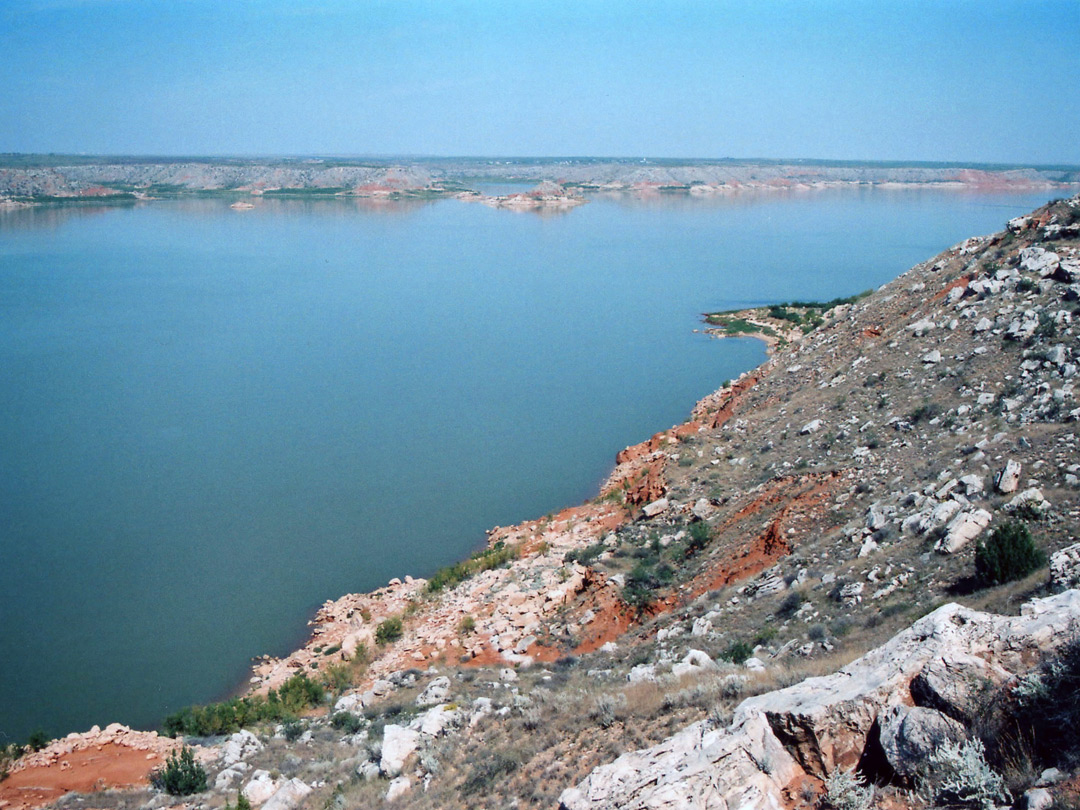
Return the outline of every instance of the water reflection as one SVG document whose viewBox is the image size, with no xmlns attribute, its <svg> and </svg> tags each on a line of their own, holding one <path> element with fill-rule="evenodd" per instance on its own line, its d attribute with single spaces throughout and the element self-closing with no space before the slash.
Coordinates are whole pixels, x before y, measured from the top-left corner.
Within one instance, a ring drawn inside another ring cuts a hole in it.
<svg viewBox="0 0 1080 810">
<path fill-rule="evenodd" d="M 253 216 L 268 214 L 303 217 L 315 214 L 324 217 L 348 217 L 365 214 L 389 216 L 410 216 L 440 200 L 436 198 L 337 197 L 306 199 L 245 196 L 239 202 L 252 204 L 252 208 L 234 209 L 230 207 L 237 201 L 234 197 L 214 196 L 176 199 L 164 199 L 107 203 L 54 203 L 15 208 L 0 208 L 0 232 L 56 229 L 73 220 L 101 217 L 121 209 L 144 209 L 148 207 L 165 207 L 194 218 L 216 217 L 226 213 Z"/>
<path fill-rule="evenodd" d="M 398 217 L 410 216 L 439 202 L 460 203 L 451 197 L 394 198 L 390 197 L 323 197 L 301 198 L 253 195 L 241 197 L 213 196 L 137 201 L 54 203 L 17 208 L 0 208 L 0 232 L 55 229 L 72 220 L 100 217 L 119 210 L 141 209 L 150 206 L 166 206 L 185 215 L 199 218 L 216 217 L 224 213 L 252 216 L 271 214 L 278 216 L 302 217 L 314 214 L 324 217 L 347 218 L 358 214 Z M 648 188 L 621 190 L 589 190 L 584 193 L 586 200 L 634 210 L 701 211 L 724 209 L 741 209 L 799 201 L 877 198 L 882 201 L 900 202 L 950 198 L 977 200 L 978 205 L 1012 209 L 1016 195 L 1038 193 L 1034 190 L 986 189 L 970 186 L 919 186 L 913 185 L 867 186 L 796 187 L 770 189 L 742 188 L 720 193 L 694 193 Z M 577 210 L 579 206 L 546 206 L 524 207 L 499 206 L 497 210 L 518 214 L 530 214 L 547 219 L 561 218 Z M 473 183 L 474 189 L 487 196 L 499 196 L 531 190 L 536 184 L 527 183 Z M 238 201 L 253 207 L 230 209 Z M 478 200 L 469 203 L 482 206 Z"/>
</svg>

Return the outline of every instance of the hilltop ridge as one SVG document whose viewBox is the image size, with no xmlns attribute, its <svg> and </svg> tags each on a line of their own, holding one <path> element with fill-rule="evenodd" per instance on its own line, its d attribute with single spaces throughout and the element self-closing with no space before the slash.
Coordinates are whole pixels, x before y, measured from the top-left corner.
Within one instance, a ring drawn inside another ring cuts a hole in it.
<svg viewBox="0 0 1080 810">
<path fill-rule="evenodd" d="M 128 158 L 14 155 L 0 157 L 0 204 L 6 206 L 87 201 L 132 202 L 206 194 L 225 195 L 248 201 L 265 195 L 351 197 L 365 199 L 408 199 L 463 195 L 468 200 L 479 194 L 473 186 L 486 182 L 556 183 L 569 199 L 579 199 L 583 192 L 647 195 L 658 194 L 726 195 L 749 190 L 792 190 L 854 186 L 1023 189 L 1066 188 L 1080 183 L 1080 168 L 910 163 L 860 163 L 849 161 L 792 161 L 601 159 L 500 159 L 456 158 L 394 159 L 297 158 L 260 159 L 232 158 Z"/>
</svg>

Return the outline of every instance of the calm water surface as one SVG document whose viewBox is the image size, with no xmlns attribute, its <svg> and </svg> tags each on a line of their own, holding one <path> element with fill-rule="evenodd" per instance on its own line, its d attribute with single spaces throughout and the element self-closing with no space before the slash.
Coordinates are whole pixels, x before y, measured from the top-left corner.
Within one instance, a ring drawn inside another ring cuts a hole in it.
<svg viewBox="0 0 1080 810">
<path fill-rule="evenodd" d="M 284 653 L 304 636 L 306 618 L 325 599 L 378 586 L 392 576 L 423 575 L 478 548 L 487 528 L 535 517 L 592 496 L 619 449 L 684 419 L 694 401 L 765 358 L 754 340 L 715 341 L 694 333 L 700 311 L 789 299 L 826 299 L 871 288 L 968 235 L 996 230 L 1009 218 L 1045 202 L 1048 196 L 876 191 L 647 202 L 599 199 L 563 215 L 521 214 L 451 201 L 389 206 L 263 200 L 255 211 L 234 212 L 223 201 L 166 202 L 134 208 L 40 209 L 0 215 L 0 743 L 39 728 L 55 734 L 116 721 L 151 727 L 181 705 L 218 698 L 243 680 L 250 656 Z"/>
</svg>

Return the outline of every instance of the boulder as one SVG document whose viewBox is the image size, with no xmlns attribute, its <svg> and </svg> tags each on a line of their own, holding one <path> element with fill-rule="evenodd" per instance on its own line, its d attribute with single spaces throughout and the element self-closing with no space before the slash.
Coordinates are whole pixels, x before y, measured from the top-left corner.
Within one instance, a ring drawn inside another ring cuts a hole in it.
<svg viewBox="0 0 1080 810">
<path fill-rule="evenodd" d="M 1049 810 L 1054 804 L 1053 796 L 1050 791 L 1044 788 L 1033 788 L 1026 791 L 1023 795 L 1020 805 L 1024 810 Z"/>
<path fill-rule="evenodd" d="M 223 791 L 232 788 L 233 783 L 242 778 L 243 775 L 250 766 L 243 762 L 239 762 L 220 771 L 215 778 L 214 786 L 216 790 Z"/>
<path fill-rule="evenodd" d="M 416 699 L 417 706 L 428 706 L 443 703 L 447 700 L 450 692 L 451 682 L 449 678 L 445 676 L 441 676 L 432 680 L 420 695 Z"/>
<path fill-rule="evenodd" d="M 432 737 L 440 736 L 456 726 L 461 721 L 461 712 L 447 704 L 433 707 L 414 720 L 410 727 Z"/>
<path fill-rule="evenodd" d="M 667 498 L 662 498 L 648 504 L 643 507 L 643 512 L 646 517 L 652 518 L 662 513 L 667 510 L 669 506 L 669 502 Z"/>
<path fill-rule="evenodd" d="M 970 474 L 962 476 L 957 480 L 963 489 L 965 496 L 970 497 L 981 494 L 984 490 L 984 482 L 983 477 L 975 474 Z"/>
<path fill-rule="evenodd" d="M 1022 468 L 1019 462 L 1009 459 L 1004 468 L 996 475 L 994 483 L 995 487 L 999 493 L 1006 494 L 1013 492 L 1019 487 L 1019 480 Z"/>
<path fill-rule="evenodd" d="M 241 792 L 252 805 L 261 805 L 274 795 L 284 780 L 273 780 L 267 770 L 256 770 L 253 774 L 251 779 Z"/>
<path fill-rule="evenodd" d="M 412 784 L 409 778 L 405 776 L 400 776 L 391 780 L 386 796 L 386 801 L 391 802 L 411 791 Z"/>
<path fill-rule="evenodd" d="M 878 719 L 880 744 L 890 767 L 900 776 L 909 780 L 916 776 L 932 754 L 945 742 L 959 742 L 966 737 L 965 730 L 962 724 L 934 709 L 899 705 L 888 708 Z"/>
<path fill-rule="evenodd" d="M 820 430 L 823 424 L 822 419 L 814 419 L 803 426 L 800 430 L 800 435 L 808 435 L 816 432 Z"/>
<path fill-rule="evenodd" d="M 927 665 L 940 661 L 936 675 L 950 679 L 954 674 L 966 681 L 975 671 L 970 659 L 989 659 L 992 674 L 1027 672 L 1031 664 L 1069 639 L 1068 628 L 1080 618 L 1080 591 L 1073 590 L 1024 605 L 1020 616 L 995 616 L 951 604 L 930 613 L 877 649 L 829 676 L 812 678 L 790 687 L 744 700 L 736 709 L 730 726 L 721 729 L 708 722 L 695 723 L 654 747 L 623 754 L 611 763 L 596 768 L 584 781 L 562 793 L 560 800 L 566 810 L 604 810 L 615 807 L 652 808 L 760 808 L 772 810 L 790 806 L 782 791 L 805 772 L 822 779 L 838 768 L 850 769 L 858 763 L 880 719 L 889 720 L 888 710 L 911 702 L 913 680 L 922 673 L 944 706 L 962 705 L 952 688 L 934 683 Z M 889 731 L 895 744 L 914 745 L 936 729 L 956 730 L 954 726 L 932 715 L 917 714 L 910 735 L 902 728 Z M 923 705 L 946 715 L 946 709 Z"/>
<path fill-rule="evenodd" d="M 678 678 L 684 675 L 700 673 L 704 671 L 717 670 L 718 666 L 707 654 L 702 651 L 690 649 L 684 657 L 681 662 L 677 663 L 672 666 L 672 674 Z"/>
<path fill-rule="evenodd" d="M 363 705 L 361 696 L 357 694 L 350 694 L 342 697 L 337 700 L 334 706 L 334 713 L 345 712 L 355 713 Z"/>
<path fill-rule="evenodd" d="M 368 760 L 358 765 L 356 771 L 357 775 L 365 781 L 371 781 L 379 777 L 380 773 L 379 764 L 371 760 Z"/>
<path fill-rule="evenodd" d="M 229 768 L 257 751 L 261 750 L 264 746 L 252 732 L 246 730 L 242 730 L 231 735 L 223 747 L 220 757 L 222 763 L 225 768 Z"/>
<path fill-rule="evenodd" d="M 568 810 L 606 810 L 619 807 L 676 810 L 680 808 L 760 808 L 764 810 L 778 810 L 786 806 L 782 788 L 800 774 L 798 766 L 772 733 L 759 713 L 743 717 L 729 729 L 711 728 L 708 722 L 697 722 L 653 748 L 623 754 L 613 762 L 595 769 L 584 781 L 560 794 L 560 806 Z"/>
<path fill-rule="evenodd" d="M 1043 495 L 1040 489 L 1032 487 L 1025 490 L 1017 495 L 1006 504 L 1004 508 L 1008 511 L 1013 511 L 1023 506 L 1028 506 L 1042 513 L 1050 509 L 1050 505 Z"/>
<path fill-rule="evenodd" d="M 312 792 L 312 788 L 299 779 L 294 778 L 284 782 L 263 806 L 263 810 L 292 810 L 300 805 L 303 800 Z"/>
<path fill-rule="evenodd" d="M 1037 246 L 1021 249 L 1020 254 L 1020 267 L 1024 270 L 1037 273 L 1041 276 L 1048 276 L 1054 273 L 1058 268 L 1060 261 L 1059 255 Z"/>
<path fill-rule="evenodd" d="M 959 512 L 946 526 L 946 534 L 935 544 L 935 548 L 939 553 L 948 554 L 955 553 L 966 546 L 987 528 L 992 518 L 991 512 L 981 509 Z"/>
<path fill-rule="evenodd" d="M 639 664 L 630 669 L 626 679 L 631 683 L 652 682 L 657 681 L 656 664 Z"/>
<path fill-rule="evenodd" d="M 400 774 L 406 761 L 418 749 L 420 737 L 419 731 L 394 724 L 385 725 L 381 752 L 380 769 L 384 775 L 393 778 Z"/>
<path fill-rule="evenodd" d="M 1052 554 L 1050 558 L 1050 575 L 1052 584 L 1059 588 L 1071 588 L 1080 586 L 1080 543 L 1074 543 Z"/>
</svg>

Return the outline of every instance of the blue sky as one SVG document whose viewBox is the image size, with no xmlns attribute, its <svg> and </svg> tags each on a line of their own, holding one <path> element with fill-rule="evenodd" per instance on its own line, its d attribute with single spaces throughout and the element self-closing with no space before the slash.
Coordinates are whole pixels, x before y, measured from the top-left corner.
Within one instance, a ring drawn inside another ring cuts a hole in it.
<svg viewBox="0 0 1080 810">
<path fill-rule="evenodd" d="M 1080 0 L 862 1 L 594 0 L 553 1 L 475 0 L 0 0 L 0 151 L 183 155 L 204 154 L 474 155 L 830 158 L 1080 164 Z"/>
</svg>

